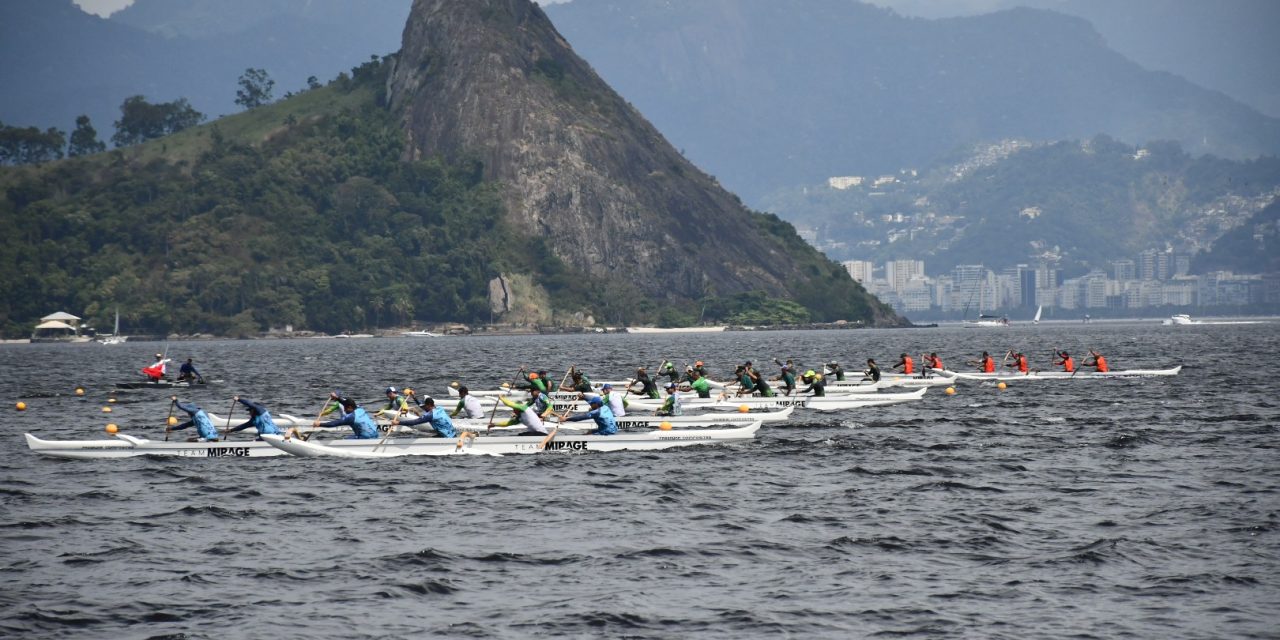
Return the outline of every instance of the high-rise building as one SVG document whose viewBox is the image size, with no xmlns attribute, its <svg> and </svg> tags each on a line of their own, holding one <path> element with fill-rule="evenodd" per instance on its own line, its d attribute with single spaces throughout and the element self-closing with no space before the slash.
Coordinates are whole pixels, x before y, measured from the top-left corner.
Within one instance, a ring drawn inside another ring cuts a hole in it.
<svg viewBox="0 0 1280 640">
<path fill-rule="evenodd" d="M 1020 264 L 1016 266 L 1017 271 L 1018 287 L 1018 306 L 1028 309 L 1033 308 L 1038 306 L 1036 298 L 1036 271 L 1025 264 Z"/>
<path fill-rule="evenodd" d="M 1157 280 L 1157 257 L 1159 253 L 1153 248 L 1140 252 L 1137 263 L 1137 270 L 1139 279 L 1144 280 Z"/>
<path fill-rule="evenodd" d="M 893 260 L 885 263 L 885 278 L 892 290 L 901 292 L 912 278 L 924 277 L 924 262 L 917 260 Z"/>
<path fill-rule="evenodd" d="M 1111 262 L 1113 279 L 1117 281 L 1122 281 L 1133 280 L 1137 278 L 1137 266 L 1133 260 L 1124 259 Z"/>
<path fill-rule="evenodd" d="M 873 279 L 874 267 L 874 263 L 868 261 L 850 260 L 841 263 L 848 272 L 853 280 L 865 285 L 870 283 Z"/>
</svg>

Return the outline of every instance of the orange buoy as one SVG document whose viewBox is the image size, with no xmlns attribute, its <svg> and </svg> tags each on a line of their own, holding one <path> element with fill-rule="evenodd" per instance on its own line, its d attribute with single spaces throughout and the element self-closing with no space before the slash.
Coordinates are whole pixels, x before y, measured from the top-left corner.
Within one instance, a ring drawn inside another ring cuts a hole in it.
<svg viewBox="0 0 1280 640">
<path fill-rule="evenodd" d="M 953 395 L 957 392 L 956 391 L 954 387 L 947 387 L 945 390 L 946 395 Z"/>
<path fill-rule="evenodd" d="M 112 408 L 108 406 L 104 406 L 101 410 L 103 413 L 110 413 L 112 412 Z"/>
<path fill-rule="evenodd" d="M 748 405 L 743 404 L 738 407 L 738 412 L 743 413 L 748 413 L 750 409 Z"/>
<path fill-rule="evenodd" d="M 75 390 L 75 395 L 78 396 L 83 396 L 84 394 L 84 389 L 81 387 L 77 387 Z"/>
<path fill-rule="evenodd" d="M 113 434 L 117 433 L 118 429 L 117 425 L 113 423 L 108 423 L 105 428 L 106 433 Z"/>
<path fill-rule="evenodd" d="M 664 431 L 672 429 L 672 423 L 665 421 L 659 424 L 659 429 Z"/>
<path fill-rule="evenodd" d="M 24 402 L 18 401 L 15 406 L 16 410 L 21 411 L 25 411 L 27 407 L 27 406 Z"/>
</svg>

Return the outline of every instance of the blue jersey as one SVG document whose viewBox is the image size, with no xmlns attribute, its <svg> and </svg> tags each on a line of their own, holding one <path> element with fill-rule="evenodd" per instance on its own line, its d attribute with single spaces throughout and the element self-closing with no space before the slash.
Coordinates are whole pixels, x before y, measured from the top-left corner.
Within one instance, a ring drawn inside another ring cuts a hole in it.
<svg viewBox="0 0 1280 640">
<path fill-rule="evenodd" d="M 590 435 L 613 435 L 617 433 L 617 427 L 615 417 L 613 413 L 607 405 L 602 405 L 587 412 L 567 418 L 567 421 L 580 421 L 589 419 L 594 420 L 597 426 L 596 431 L 591 432 Z"/>
<path fill-rule="evenodd" d="M 268 434 L 283 435 L 283 433 L 275 424 L 269 412 L 265 406 L 261 404 L 245 398 L 240 398 L 239 402 L 247 407 L 251 409 L 252 417 L 244 423 L 234 428 L 230 429 L 231 432 L 237 432 L 251 427 L 255 429 L 259 435 Z"/>
<path fill-rule="evenodd" d="M 189 414 L 191 419 L 179 425 L 172 427 L 171 430 L 182 430 L 192 426 L 196 428 L 199 437 L 206 440 L 215 441 L 219 439 L 220 435 L 217 429 L 212 423 L 206 412 L 194 405 L 189 403 L 179 402 L 175 406 Z"/>
<path fill-rule="evenodd" d="M 377 439 L 379 436 L 376 424 L 366 411 L 361 407 L 357 407 L 354 411 L 339 419 L 323 423 L 319 426 L 326 427 L 351 426 L 354 433 L 350 438 L 359 439 Z"/>
<path fill-rule="evenodd" d="M 447 412 L 443 409 L 439 407 L 435 407 L 432 412 L 415 419 L 401 421 L 400 424 L 406 426 L 414 426 L 422 424 L 429 424 L 440 436 L 451 438 L 457 436 L 457 432 Z"/>
</svg>

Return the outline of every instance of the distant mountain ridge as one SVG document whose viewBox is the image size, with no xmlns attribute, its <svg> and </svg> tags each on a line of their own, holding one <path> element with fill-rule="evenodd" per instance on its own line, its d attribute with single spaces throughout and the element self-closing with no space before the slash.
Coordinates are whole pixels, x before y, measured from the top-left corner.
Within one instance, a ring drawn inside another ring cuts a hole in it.
<svg viewBox="0 0 1280 640">
<path fill-rule="evenodd" d="M 1134 144 L 1163 139 L 1178 140 L 1188 151 L 1240 158 L 1280 152 L 1280 122 L 1219 93 L 1205 90 L 1171 74 L 1147 71 L 1112 50 L 1086 21 L 1043 10 L 1017 9 L 974 17 L 930 20 L 904 18 L 888 10 L 845 0 L 577 0 L 549 6 L 547 11 L 578 52 L 694 160 L 753 203 L 772 188 L 813 182 L 834 175 L 864 174 L 923 166 L 939 155 L 975 141 L 1019 137 L 1038 140 L 1081 139 L 1103 132 Z"/>
</svg>

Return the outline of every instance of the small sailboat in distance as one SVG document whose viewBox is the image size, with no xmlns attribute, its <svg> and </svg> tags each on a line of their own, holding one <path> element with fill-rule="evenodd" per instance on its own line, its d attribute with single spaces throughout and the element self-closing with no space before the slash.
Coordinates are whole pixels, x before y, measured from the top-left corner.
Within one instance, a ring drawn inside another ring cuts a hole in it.
<svg viewBox="0 0 1280 640">
<path fill-rule="evenodd" d="M 1042 305 L 1038 307 L 1036 313 L 1032 321 L 1033 324 L 1039 324 L 1041 317 L 1043 307 Z"/>
<path fill-rule="evenodd" d="M 112 335 L 106 336 L 100 336 L 98 341 L 102 344 L 107 345 L 122 344 L 126 342 L 129 336 L 120 336 L 119 319 L 118 307 L 115 313 L 115 322 Z"/>
</svg>

